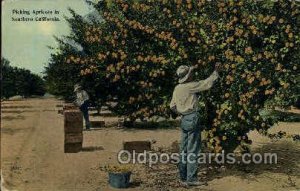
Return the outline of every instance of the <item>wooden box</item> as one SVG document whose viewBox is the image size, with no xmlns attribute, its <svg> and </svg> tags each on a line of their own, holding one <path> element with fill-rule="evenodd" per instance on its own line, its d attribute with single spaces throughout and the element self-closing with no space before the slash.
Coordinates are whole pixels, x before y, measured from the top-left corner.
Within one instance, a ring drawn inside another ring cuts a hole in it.
<svg viewBox="0 0 300 191">
<path fill-rule="evenodd" d="M 82 113 L 78 110 L 67 110 L 65 111 L 64 112 L 64 129 L 65 133 L 82 133 L 83 127 L 83 118 Z"/>
<path fill-rule="evenodd" d="M 67 104 L 63 105 L 63 110 L 78 110 L 79 108 L 73 104 Z"/>
<path fill-rule="evenodd" d="M 77 153 L 81 151 L 82 149 L 82 142 L 78 143 L 65 143 L 64 146 L 64 152 L 67 153 Z"/>
<path fill-rule="evenodd" d="M 137 153 L 143 153 L 146 149 L 146 151 L 150 151 L 151 149 L 151 142 L 149 141 L 126 141 L 128 142 L 123 142 L 123 149 L 129 151 L 129 152 L 133 152 L 133 150 Z"/>
<path fill-rule="evenodd" d="M 83 134 L 81 133 L 68 133 L 66 134 L 65 135 L 65 143 L 79 143 L 83 142 Z"/>
<path fill-rule="evenodd" d="M 91 126 L 92 128 L 96 128 L 105 127 L 105 121 L 90 121 Z"/>
</svg>

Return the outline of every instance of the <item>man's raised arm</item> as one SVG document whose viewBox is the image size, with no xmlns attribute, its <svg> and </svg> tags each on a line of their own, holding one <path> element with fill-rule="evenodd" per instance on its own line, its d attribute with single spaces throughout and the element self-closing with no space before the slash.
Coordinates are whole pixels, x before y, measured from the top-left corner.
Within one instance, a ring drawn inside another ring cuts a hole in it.
<svg viewBox="0 0 300 191">
<path fill-rule="evenodd" d="M 190 90 L 191 93 L 196 93 L 210 89 L 213 85 L 214 81 L 219 77 L 218 72 L 220 68 L 220 66 L 221 65 L 217 64 L 216 63 L 215 70 L 207 79 L 196 82 L 194 82 L 193 81 L 192 86 Z"/>
</svg>

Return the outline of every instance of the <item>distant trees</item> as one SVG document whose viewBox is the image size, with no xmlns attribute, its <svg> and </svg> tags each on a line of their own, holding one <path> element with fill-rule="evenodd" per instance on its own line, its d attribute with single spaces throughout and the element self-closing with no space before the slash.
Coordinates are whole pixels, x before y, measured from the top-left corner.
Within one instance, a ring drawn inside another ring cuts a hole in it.
<svg viewBox="0 0 300 191">
<path fill-rule="evenodd" d="M 45 94 L 44 82 L 42 78 L 39 76 L 30 72 L 29 70 L 24 69 L 10 66 L 10 62 L 6 59 L 5 58 L 1 58 L 1 98 L 7 98 L 11 97 L 15 95 L 20 95 L 26 97 L 28 97 L 34 95 L 41 96 Z"/>
</svg>

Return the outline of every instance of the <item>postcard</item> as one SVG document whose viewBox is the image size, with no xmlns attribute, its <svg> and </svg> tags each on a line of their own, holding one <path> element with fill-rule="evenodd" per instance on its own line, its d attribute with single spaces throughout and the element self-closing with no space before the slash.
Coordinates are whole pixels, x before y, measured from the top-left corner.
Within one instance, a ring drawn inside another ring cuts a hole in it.
<svg viewBox="0 0 300 191">
<path fill-rule="evenodd" d="M 141 191 L 193 190 L 232 191 L 236 190 L 291 191 L 300 190 L 300 75 L 300 2 L 296 0 L 245 1 L 241 0 L 214 1 L 208 0 L 14 0 L 2 0 L 1 5 L 2 12 L 1 47 L 1 166 L 1 191 L 101 191 L 118 190 Z"/>
</svg>

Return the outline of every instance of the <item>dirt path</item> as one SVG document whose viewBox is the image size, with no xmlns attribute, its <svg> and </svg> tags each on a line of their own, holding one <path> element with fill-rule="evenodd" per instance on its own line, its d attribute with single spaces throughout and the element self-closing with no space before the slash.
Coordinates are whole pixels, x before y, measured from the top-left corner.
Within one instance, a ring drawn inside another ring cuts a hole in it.
<svg viewBox="0 0 300 191">
<path fill-rule="evenodd" d="M 124 140 L 145 140 L 154 138 L 157 142 L 154 147 L 170 147 L 173 142 L 179 139 L 180 133 L 179 129 L 157 130 L 129 130 L 113 128 L 105 128 L 84 133 L 84 151 L 76 154 L 63 154 L 63 116 L 58 114 L 56 105 L 62 102 L 54 99 L 29 99 L 22 101 L 10 101 L 2 103 L 1 152 L 2 162 L 1 167 L 6 186 L 9 190 L 28 191 L 52 191 L 83 190 L 100 191 L 113 190 L 107 186 L 107 174 L 99 170 L 99 166 L 105 164 L 116 163 L 116 156 Z M 264 191 L 273 190 L 300 190 L 300 182 L 299 178 L 300 170 L 300 144 L 287 140 L 274 142 L 253 132 L 251 136 L 254 140 L 253 149 L 261 151 L 272 151 L 280 152 L 281 161 L 275 170 L 268 166 L 257 166 L 252 168 L 245 173 L 245 169 L 234 168 L 216 173 L 205 169 L 200 172 L 206 171 L 208 186 L 201 187 L 201 190 L 221 191 L 248 190 L 260 190 Z M 132 178 L 138 184 L 126 190 L 184 190 L 176 185 L 177 171 L 172 165 L 162 165 L 153 170 L 138 165 Z M 274 130 L 287 129 L 293 133 L 299 133 L 299 123 L 280 123 Z M 118 118 L 104 118 L 109 123 L 115 122 Z"/>
</svg>

